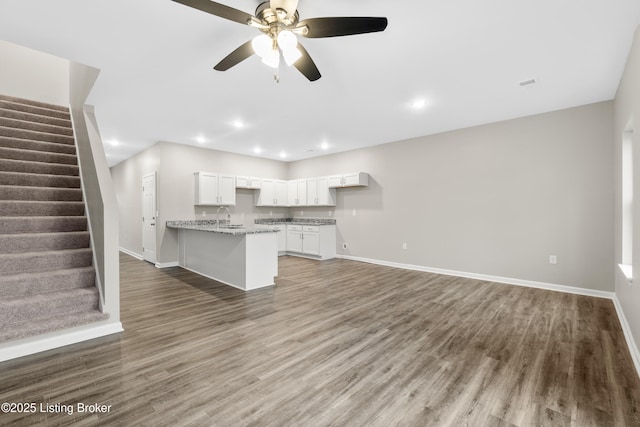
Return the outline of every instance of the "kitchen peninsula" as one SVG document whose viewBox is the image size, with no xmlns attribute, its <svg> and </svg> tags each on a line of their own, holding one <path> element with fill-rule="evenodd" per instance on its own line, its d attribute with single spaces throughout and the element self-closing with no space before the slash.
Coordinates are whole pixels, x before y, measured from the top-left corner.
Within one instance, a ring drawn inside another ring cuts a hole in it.
<svg viewBox="0 0 640 427">
<path fill-rule="evenodd" d="M 277 230 L 239 227 L 232 226 L 225 224 L 218 225 L 215 220 L 194 220 L 190 221 L 166 221 L 167 228 L 178 230 L 178 266 L 234 287 L 245 290 L 251 290 L 274 285 L 274 279 L 278 272 L 278 251 Z"/>
</svg>

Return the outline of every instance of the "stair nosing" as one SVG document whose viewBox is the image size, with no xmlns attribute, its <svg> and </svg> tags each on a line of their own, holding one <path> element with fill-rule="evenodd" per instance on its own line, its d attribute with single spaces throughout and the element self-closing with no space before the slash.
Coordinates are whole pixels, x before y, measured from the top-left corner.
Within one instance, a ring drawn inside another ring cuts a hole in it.
<svg viewBox="0 0 640 427">
<path fill-rule="evenodd" d="M 69 108 L 65 106 L 61 105 L 54 104 L 23 98 L 6 95 L 2 95 L 0 98 L 2 101 L 25 106 L 32 107 L 40 108 L 52 111 L 67 113 L 69 113 Z M 27 100 L 27 103 L 23 102 Z"/>
<path fill-rule="evenodd" d="M 4 107 L 0 105 L 0 110 L 8 111 L 10 112 L 29 115 L 30 116 L 34 116 L 35 120 L 23 120 L 27 122 L 36 123 L 49 124 L 47 123 L 43 123 L 37 120 L 37 118 L 54 119 L 68 122 L 70 128 L 72 125 L 71 119 L 66 119 L 40 114 L 8 108 Z M 20 119 L 10 118 L 16 120 L 22 120 Z M 28 105 L 26 104 L 20 104 L 23 105 Z M 55 110 L 49 110 L 52 111 L 57 111 Z M 59 126 L 58 124 L 54 126 Z M 7 102 L 9 101 L 4 101 Z"/>
<path fill-rule="evenodd" d="M 31 132 L 37 134 L 56 137 L 61 137 L 68 138 L 72 139 L 75 143 L 75 139 L 74 135 L 65 135 L 52 133 L 20 128 L 10 127 L 0 125 L 0 136 L 5 136 L 7 135 L 2 135 L 2 129 L 6 129 L 15 130 L 22 132 Z M 45 141 L 48 142 L 55 143 L 59 143 L 61 142 L 57 142 Z M 73 144 L 67 144 L 68 145 L 75 145 Z M 62 144 L 66 144 L 66 143 L 60 143 Z M 26 138 L 21 138 L 24 139 Z"/>
<path fill-rule="evenodd" d="M 29 163 L 33 163 L 43 165 L 56 165 L 72 167 L 80 169 L 78 165 L 66 164 L 51 162 L 43 162 L 27 160 L 7 159 L 0 159 L 0 160 L 12 162 Z M 10 171 L 4 171 L 7 172 L 12 172 Z"/>
</svg>

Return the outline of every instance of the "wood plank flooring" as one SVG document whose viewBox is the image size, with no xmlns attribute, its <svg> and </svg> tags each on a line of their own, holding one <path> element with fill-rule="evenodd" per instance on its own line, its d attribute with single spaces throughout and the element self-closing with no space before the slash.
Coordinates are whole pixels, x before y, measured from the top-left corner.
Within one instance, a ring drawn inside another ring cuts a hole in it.
<svg viewBox="0 0 640 427">
<path fill-rule="evenodd" d="M 609 300 L 391 268 L 344 260 L 316 261 L 290 257 L 280 257 L 280 274 L 275 287 L 246 293 L 178 268 L 161 269 L 121 254 L 121 296 L 124 333 L 0 364 L 0 402 L 34 402 L 38 405 L 97 403 L 111 406 L 109 413 L 67 413 L 0 414 L 0 425 L 221 426 L 640 426 L 640 381 L 634 369 L 614 308 Z"/>
</svg>

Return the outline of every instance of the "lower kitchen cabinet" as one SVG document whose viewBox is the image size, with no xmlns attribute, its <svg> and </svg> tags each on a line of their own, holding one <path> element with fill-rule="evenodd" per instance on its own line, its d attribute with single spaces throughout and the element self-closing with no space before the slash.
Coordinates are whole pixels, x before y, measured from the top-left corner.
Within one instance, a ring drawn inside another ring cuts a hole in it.
<svg viewBox="0 0 640 427">
<path fill-rule="evenodd" d="M 304 225 L 287 225 L 287 252 L 293 255 L 298 255 L 318 259 L 326 259 L 335 258 L 336 254 L 336 232 L 335 225 L 308 226 Z"/>
</svg>

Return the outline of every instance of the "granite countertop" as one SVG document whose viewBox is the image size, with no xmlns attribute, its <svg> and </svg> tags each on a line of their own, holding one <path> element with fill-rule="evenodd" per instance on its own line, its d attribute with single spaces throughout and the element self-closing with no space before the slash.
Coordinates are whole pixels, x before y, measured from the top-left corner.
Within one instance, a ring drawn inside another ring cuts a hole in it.
<svg viewBox="0 0 640 427">
<path fill-rule="evenodd" d="M 224 234 L 231 235 L 241 235 L 262 233 L 277 232 L 277 230 L 265 229 L 260 229 L 253 227 L 233 226 L 225 222 L 221 221 L 221 225 L 219 227 L 216 220 L 171 220 L 166 222 L 166 227 L 174 229 L 184 229 L 202 231 Z"/>
<path fill-rule="evenodd" d="M 265 218 L 263 219 L 256 219 L 255 224 L 272 225 L 282 224 L 305 225 L 336 225 L 336 219 L 312 218 Z"/>
</svg>

